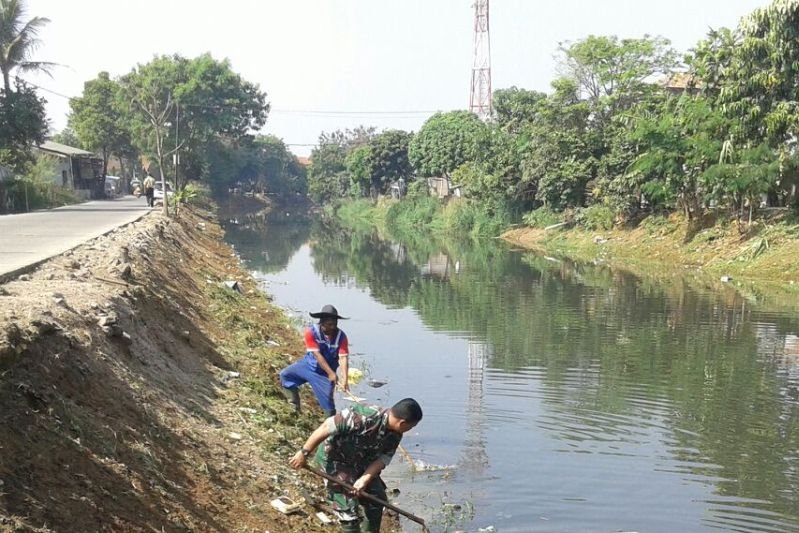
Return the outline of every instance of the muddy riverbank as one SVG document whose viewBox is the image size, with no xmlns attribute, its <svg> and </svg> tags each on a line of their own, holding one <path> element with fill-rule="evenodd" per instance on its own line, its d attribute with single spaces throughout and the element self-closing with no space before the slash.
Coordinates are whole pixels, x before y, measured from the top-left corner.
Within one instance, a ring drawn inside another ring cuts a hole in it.
<svg viewBox="0 0 799 533">
<path fill-rule="evenodd" d="M 35 271 L 0 286 L 0 531 L 315 531 L 324 529 L 311 508 L 287 517 L 270 508 L 269 500 L 284 493 L 299 500 L 303 491 L 319 494 L 320 482 L 287 468 L 287 459 L 322 418 L 313 409 L 297 418 L 284 400 L 277 381 L 277 370 L 303 350 L 296 325 L 260 291 L 231 248 L 222 242 L 223 233 L 210 210 L 182 210 L 177 221 L 155 213 L 43 264 Z M 224 286 L 227 279 L 239 282 L 235 290 Z"/>
</svg>

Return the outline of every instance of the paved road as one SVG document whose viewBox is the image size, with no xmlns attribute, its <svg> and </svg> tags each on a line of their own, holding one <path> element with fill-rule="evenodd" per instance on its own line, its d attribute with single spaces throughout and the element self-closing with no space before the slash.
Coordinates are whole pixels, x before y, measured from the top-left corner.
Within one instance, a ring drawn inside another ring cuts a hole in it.
<svg viewBox="0 0 799 533">
<path fill-rule="evenodd" d="M 145 199 L 127 196 L 113 200 L 100 200 L 54 209 L 22 214 L 0 216 L 0 281 L 9 276 L 71 249 L 91 239 L 102 235 L 115 228 L 137 220 L 151 210 L 146 207 Z"/>
</svg>

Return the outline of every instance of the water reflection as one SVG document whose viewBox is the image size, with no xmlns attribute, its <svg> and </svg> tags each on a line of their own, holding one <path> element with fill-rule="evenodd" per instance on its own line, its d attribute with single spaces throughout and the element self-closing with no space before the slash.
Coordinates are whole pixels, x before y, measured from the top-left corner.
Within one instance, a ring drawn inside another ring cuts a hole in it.
<svg viewBox="0 0 799 533">
<path fill-rule="evenodd" d="M 287 285 L 273 288 L 278 300 L 304 310 L 316 307 L 320 298 L 344 302 L 355 318 L 347 329 L 375 371 L 392 379 L 385 395 L 413 389 L 424 395 L 427 414 L 416 452 L 440 463 L 458 462 L 455 475 L 420 481 L 419 494 L 424 487 L 474 502 L 476 514 L 464 527 L 496 526 L 502 531 L 611 531 L 617 529 L 651 531 L 799 531 L 799 430 L 799 318 L 795 312 L 757 303 L 733 290 L 714 291 L 693 280 L 674 278 L 666 282 L 632 276 L 626 272 L 511 251 L 493 243 L 439 242 L 419 234 L 390 239 L 368 230 L 267 224 L 229 229 L 230 239 L 254 269 L 275 273 L 271 279 Z M 308 279 L 308 262 L 319 279 Z"/>
</svg>

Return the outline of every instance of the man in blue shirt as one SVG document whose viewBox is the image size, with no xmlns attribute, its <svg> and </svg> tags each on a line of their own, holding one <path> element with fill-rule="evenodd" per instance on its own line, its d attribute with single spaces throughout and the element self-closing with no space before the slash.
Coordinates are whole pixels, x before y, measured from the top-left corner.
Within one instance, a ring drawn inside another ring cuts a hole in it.
<svg viewBox="0 0 799 533">
<path fill-rule="evenodd" d="M 300 411 L 299 387 L 306 383 L 310 385 L 321 407 L 328 418 L 336 413 L 334 398 L 335 387 L 338 380 L 337 370 L 341 361 L 343 389 L 349 391 L 348 380 L 348 340 L 346 334 L 337 327 L 338 320 L 346 318 L 339 315 L 335 307 L 327 304 L 317 313 L 310 313 L 310 316 L 319 320 L 317 324 L 310 325 L 305 332 L 306 355 L 280 372 L 280 380 L 296 410 Z"/>
</svg>

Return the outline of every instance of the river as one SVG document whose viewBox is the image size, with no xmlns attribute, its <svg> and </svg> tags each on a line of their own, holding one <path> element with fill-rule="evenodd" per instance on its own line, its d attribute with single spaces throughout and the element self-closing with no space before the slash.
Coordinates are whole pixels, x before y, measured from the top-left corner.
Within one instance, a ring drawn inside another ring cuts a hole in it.
<svg viewBox="0 0 799 533">
<path fill-rule="evenodd" d="M 242 217 L 226 224 L 227 238 L 278 304 L 307 322 L 309 313 L 330 302 L 351 319 L 339 323 L 351 339 L 352 365 L 366 372 L 364 379 L 352 392 L 384 406 L 409 395 L 421 402 L 425 418 L 402 442 L 417 469 L 398 453 L 386 476 L 389 486 L 402 490 L 395 502 L 426 518 L 434 531 L 563 532 L 780 532 L 799 531 L 799 314 L 797 307 L 744 295 L 733 289 L 707 288 L 701 281 L 675 276 L 648 279 L 602 266 L 586 265 L 510 249 L 501 243 L 441 242 L 426 234 L 391 239 L 366 228 L 358 231 L 313 224 L 282 213 L 270 220 Z"/>
</svg>

